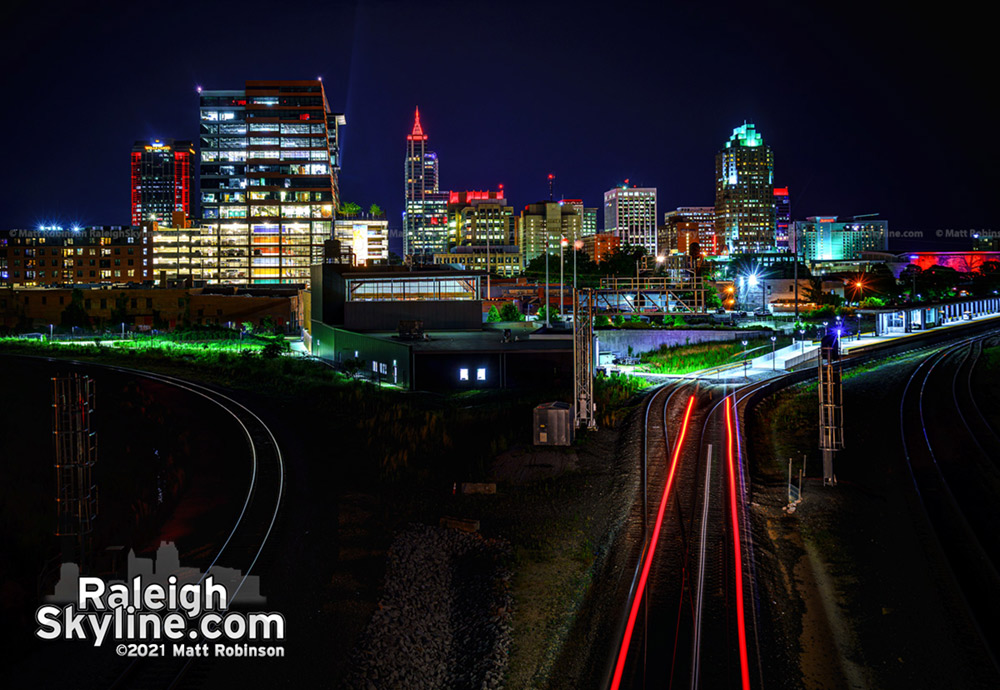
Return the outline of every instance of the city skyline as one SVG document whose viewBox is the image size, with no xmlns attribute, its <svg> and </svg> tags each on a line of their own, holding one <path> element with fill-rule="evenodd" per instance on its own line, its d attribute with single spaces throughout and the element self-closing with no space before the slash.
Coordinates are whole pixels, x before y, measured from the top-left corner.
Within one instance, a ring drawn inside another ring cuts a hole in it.
<svg viewBox="0 0 1000 690">
<path fill-rule="evenodd" d="M 332 109 L 347 114 L 341 182 L 344 199 L 383 205 L 394 230 L 401 227 L 402 200 L 398 191 L 399 141 L 411 129 L 413 108 L 421 107 L 425 126 L 448 165 L 446 188 L 472 189 L 504 188 L 517 207 L 547 198 L 547 174 L 555 173 L 555 197 L 581 198 L 587 206 L 598 206 L 604 191 L 623 178 L 658 189 L 661 209 L 712 204 L 713 157 L 722 139 L 744 120 L 756 123 L 776 152 L 775 182 L 795 195 L 795 218 L 880 212 L 896 229 L 991 228 L 987 163 L 972 146 L 985 130 L 985 115 L 944 106 L 958 98 L 978 98 L 974 39 L 958 46 L 939 40 L 922 53 L 910 44 L 932 31 L 931 18 L 911 13 L 890 37 L 881 34 L 898 20 L 882 9 L 867 14 L 863 23 L 802 8 L 763 8 L 753 16 L 727 17 L 723 10 L 648 8 L 649 21 L 629 28 L 635 38 L 648 38 L 661 28 L 682 23 L 688 31 L 669 36 L 693 71 L 642 46 L 625 52 L 618 62 L 608 57 L 624 46 L 617 37 L 580 59 L 599 24 L 584 10 L 567 18 L 561 4 L 537 9 L 538 27 L 559 20 L 574 28 L 554 45 L 540 41 L 544 30 L 499 17 L 488 41 L 465 38 L 430 46 L 428 61 L 447 70 L 409 73 L 402 69 L 402 36 L 421 27 L 475 25 L 489 14 L 475 5 L 457 17 L 454 3 L 434 3 L 419 9 L 376 3 L 351 3 L 322 10 L 337 20 L 334 41 L 288 55 L 267 47 L 236 63 L 222 60 L 193 39 L 180 56 L 151 57 L 142 67 L 113 63 L 107 47 L 69 59 L 59 40 L 71 21 L 53 29 L 50 53 L 38 59 L 53 73 L 44 88 L 17 72 L 8 76 L 9 85 L 43 110 L 55 107 L 60 99 L 81 100 L 92 82 L 83 75 L 97 72 L 117 86 L 106 96 L 107 112 L 80 112 L 85 137 L 51 141 L 35 133 L 45 120 L 25 122 L 13 111 L 4 116 L 26 132 L 11 144 L 10 155 L 25 162 L 24 175 L 45 181 L 51 156 L 65 156 L 64 174 L 74 181 L 61 196 L 18 187 L 7 172 L 4 202 L 7 228 L 49 224 L 117 224 L 127 222 L 128 191 L 124 152 L 135 140 L 197 137 L 197 86 L 215 90 L 251 79 L 324 79 Z M 582 84 L 526 118 L 517 106 L 472 97 L 484 79 L 500 79 L 516 89 L 550 75 Z M 118 16 L 114 4 L 79 17 L 99 42 L 152 19 L 154 12 L 136 7 Z M 708 41 L 715 36 L 747 54 L 746 70 L 761 77 L 730 79 L 724 99 L 705 99 L 725 57 L 713 55 Z M 7 51 L 21 50 L 46 30 L 44 19 L 25 8 L 11 18 L 16 37 Z M 619 108 L 603 97 L 611 82 L 640 94 L 635 103 Z M 690 95 L 691 107 L 662 109 L 680 94 Z M 607 36 L 625 26 L 626 18 L 611 17 Z M 932 238 L 911 241 L 916 247 L 938 243 Z M 820 48 L 839 45 L 831 59 Z M 213 7 L 207 20 L 224 11 Z"/>
</svg>

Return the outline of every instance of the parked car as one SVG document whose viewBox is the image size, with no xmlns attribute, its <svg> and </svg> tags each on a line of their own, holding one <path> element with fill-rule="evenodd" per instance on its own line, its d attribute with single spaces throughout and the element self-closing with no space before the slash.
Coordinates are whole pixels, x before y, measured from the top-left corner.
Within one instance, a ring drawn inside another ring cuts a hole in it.
<svg viewBox="0 0 1000 690">
<path fill-rule="evenodd" d="M 758 317 L 770 317 L 771 313 L 769 310 L 761 308 L 763 309 L 758 309 L 754 311 L 754 315 Z"/>
</svg>

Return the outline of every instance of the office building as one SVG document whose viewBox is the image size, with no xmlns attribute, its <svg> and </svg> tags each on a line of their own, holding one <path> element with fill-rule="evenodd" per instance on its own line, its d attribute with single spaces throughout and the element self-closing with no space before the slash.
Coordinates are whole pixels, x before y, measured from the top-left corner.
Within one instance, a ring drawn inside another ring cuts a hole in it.
<svg viewBox="0 0 1000 690">
<path fill-rule="evenodd" d="M 644 247 L 648 254 L 655 255 L 657 248 L 657 207 L 656 188 L 640 188 L 626 184 L 604 192 L 604 233 L 610 232 L 619 237 L 623 246 Z"/>
<path fill-rule="evenodd" d="M 526 264 L 535 258 L 544 255 L 547 247 L 549 253 L 559 255 L 561 239 L 567 239 L 567 246 L 571 248 L 581 233 L 581 216 L 569 205 L 551 201 L 545 201 L 527 205 L 521 214 L 520 229 L 520 240 L 518 244 L 521 248 Z"/>
<path fill-rule="evenodd" d="M 599 263 L 608 259 L 620 246 L 620 239 L 615 235 L 611 233 L 595 233 L 597 234 L 582 237 L 583 246 L 582 251 L 586 253 L 594 262 Z"/>
<path fill-rule="evenodd" d="M 449 244 L 449 236 L 447 206 L 450 196 L 448 192 L 442 192 L 439 187 L 439 163 L 437 154 L 427 149 L 428 137 L 424 132 L 420 120 L 419 109 L 416 109 L 414 123 L 411 133 L 407 137 L 407 148 L 404 166 L 404 184 L 405 188 L 403 222 L 403 250 L 406 257 L 414 263 L 431 263 L 433 254 L 447 251 Z"/>
<path fill-rule="evenodd" d="M 201 92 L 200 110 L 201 128 L 200 191 L 203 222 L 216 239 L 219 250 L 215 257 L 219 282 L 239 284 L 309 284 L 309 266 L 322 260 L 324 240 L 331 239 L 334 215 L 339 205 L 338 175 L 340 167 L 339 128 L 345 124 L 344 115 L 331 111 L 321 80 L 303 81 L 247 81 L 241 90 Z"/>
<path fill-rule="evenodd" d="M 791 212 L 789 192 L 787 187 L 780 188 L 774 187 L 775 220 L 776 224 L 775 237 L 776 248 L 781 251 L 790 251 L 790 240 L 789 236 L 791 219 Z"/>
<path fill-rule="evenodd" d="M 888 221 L 859 216 L 842 222 L 835 216 L 811 217 L 805 221 L 797 221 L 792 224 L 791 243 L 791 250 L 797 254 L 801 260 L 809 262 L 820 261 L 839 261 L 861 259 L 863 252 L 878 251 L 886 251 L 888 247 Z"/>
<path fill-rule="evenodd" d="M 191 285 L 219 282 L 218 269 L 218 247 L 215 243 L 218 237 L 210 228 L 203 228 L 198 224 L 189 223 L 175 213 L 174 221 L 170 223 L 149 222 L 151 239 L 150 248 L 152 269 L 151 276 L 159 287 Z"/>
<path fill-rule="evenodd" d="M 715 232 L 715 220 L 714 207 L 679 207 L 673 211 L 669 211 L 664 214 L 664 225 L 660 226 L 663 230 L 663 242 L 659 243 L 661 253 L 668 253 L 672 250 L 679 250 L 678 237 L 678 223 L 693 224 L 697 232 L 697 238 L 687 237 L 686 244 L 695 241 L 699 243 L 700 253 L 704 256 L 713 256 L 720 253 L 720 243 Z M 692 230 L 689 224 L 683 228 L 687 231 Z"/>
<path fill-rule="evenodd" d="M 453 247 L 448 253 L 433 254 L 433 263 L 437 265 L 445 265 L 466 270 L 488 271 L 496 276 L 512 277 L 520 274 L 523 270 L 523 255 L 519 247 L 512 245 L 493 245 L 487 246 L 481 245 Z"/>
<path fill-rule="evenodd" d="M 517 241 L 517 220 L 513 207 L 509 206 L 502 187 L 496 190 L 450 192 L 447 209 L 449 228 L 449 246 L 488 246 L 516 245 Z"/>
<path fill-rule="evenodd" d="M 367 214 L 357 214 L 349 217 L 338 217 L 334 223 L 334 239 L 340 240 L 342 249 L 351 253 L 354 267 L 388 262 L 388 222 L 384 215 L 374 216 Z"/>
<path fill-rule="evenodd" d="M 170 221 L 175 212 L 182 213 L 185 219 L 193 216 L 192 203 L 194 187 L 195 149 L 191 141 L 155 140 L 151 142 L 135 142 L 131 154 L 131 222 L 135 227 L 146 221 Z"/>
<path fill-rule="evenodd" d="M 774 160 L 772 151 L 752 124 L 745 124 L 733 130 L 733 134 L 716 156 L 716 192 L 715 213 L 716 235 L 724 239 L 729 253 L 757 253 L 773 251 L 775 244 L 775 215 L 773 179 Z"/>
<path fill-rule="evenodd" d="M 598 209 L 594 207 L 585 207 L 583 201 L 579 199 L 564 199 L 560 201 L 565 205 L 570 205 L 581 217 L 581 237 L 591 236 L 597 233 L 597 217 Z"/>
</svg>

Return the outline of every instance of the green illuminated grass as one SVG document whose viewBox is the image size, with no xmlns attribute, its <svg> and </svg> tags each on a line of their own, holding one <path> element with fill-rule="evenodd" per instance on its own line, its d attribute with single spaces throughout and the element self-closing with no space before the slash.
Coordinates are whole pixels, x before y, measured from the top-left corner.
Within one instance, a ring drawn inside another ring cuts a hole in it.
<svg viewBox="0 0 1000 690">
<path fill-rule="evenodd" d="M 712 342 L 671 347 L 664 345 L 658 350 L 640 354 L 642 364 L 639 370 L 667 374 L 684 374 L 716 366 L 741 362 L 744 349 L 741 340 L 720 342 Z M 749 339 L 747 349 L 749 359 L 769 353 L 771 346 L 770 337 Z M 788 336 L 779 336 L 775 344 L 777 350 L 792 343 Z"/>
</svg>

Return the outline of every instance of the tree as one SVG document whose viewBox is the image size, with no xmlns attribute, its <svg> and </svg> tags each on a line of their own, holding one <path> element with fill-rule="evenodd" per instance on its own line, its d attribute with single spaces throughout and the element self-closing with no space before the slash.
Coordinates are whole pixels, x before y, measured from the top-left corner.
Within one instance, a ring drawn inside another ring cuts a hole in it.
<svg viewBox="0 0 1000 690">
<path fill-rule="evenodd" d="M 337 212 L 342 216 L 353 216 L 361 213 L 361 208 L 358 204 L 351 202 L 342 203 Z"/>
<path fill-rule="evenodd" d="M 265 359 L 274 359 L 282 355 L 286 348 L 286 344 L 275 339 L 267 342 L 261 350 L 261 357 Z"/>
<path fill-rule="evenodd" d="M 378 204 L 372 203 L 369 209 L 369 214 L 372 216 L 379 217 L 384 215 L 384 211 Z"/>
<path fill-rule="evenodd" d="M 524 321 L 524 316 L 518 309 L 516 304 L 512 302 L 504 303 L 499 312 L 500 320 L 505 322 L 516 321 Z"/>
<path fill-rule="evenodd" d="M 628 277 L 635 276 L 637 271 L 637 264 L 646 253 L 645 247 L 633 247 L 628 246 L 617 248 L 604 259 L 598 266 L 599 272 L 605 276 Z"/>
<path fill-rule="evenodd" d="M 74 289 L 71 294 L 71 300 L 69 305 L 63 311 L 61 315 L 61 326 L 68 328 L 78 327 L 85 329 L 90 329 L 90 320 L 83 305 L 84 302 L 82 290 L 78 289 Z"/>
<path fill-rule="evenodd" d="M 548 314 L 548 321 L 553 324 L 560 322 L 558 313 L 551 314 L 547 306 L 542 304 L 537 313 L 536 318 L 537 322 L 545 322 Z"/>
<path fill-rule="evenodd" d="M 487 318 L 487 322 L 494 323 L 499 322 L 502 320 L 500 312 L 495 305 L 491 305 L 488 314 Z"/>
</svg>

